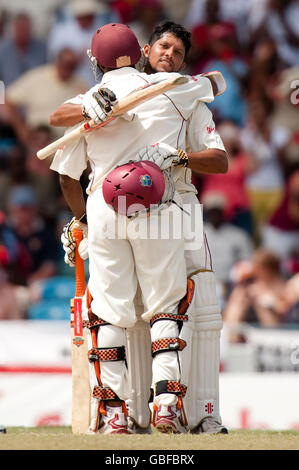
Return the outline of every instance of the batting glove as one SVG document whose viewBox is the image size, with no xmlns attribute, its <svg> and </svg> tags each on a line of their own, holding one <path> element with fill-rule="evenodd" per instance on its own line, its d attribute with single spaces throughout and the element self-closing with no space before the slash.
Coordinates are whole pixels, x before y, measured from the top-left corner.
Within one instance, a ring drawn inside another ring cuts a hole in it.
<svg viewBox="0 0 299 470">
<path fill-rule="evenodd" d="M 82 112 L 83 116 L 87 119 L 91 119 L 97 124 L 105 121 L 111 115 L 112 111 L 112 107 L 117 103 L 117 99 L 115 95 L 112 91 L 107 88 L 100 88 L 98 91 L 90 90 L 84 95 L 82 103 Z"/>
<path fill-rule="evenodd" d="M 147 160 L 151 161 L 155 163 L 159 166 L 161 170 L 165 170 L 171 167 L 182 167 L 188 165 L 188 156 L 184 151 L 180 149 L 176 149 L 168 144 L 162 143 L 157 143 L 157 144 L 146 147 L 140 150 L 137 154 L 137 160 Z"/>
<path fill-rule="evenodd" d="M 83 238 L 78 247 L 78 251 L 80 256 L 83 260 L 87 259 L 88 255 L 88 229 L 87 224 L 81 222 L 74 217 L 69 223 L 64 226 L 63 231 L 61 235 L 61 240 L 63 248 L 65 252 L 64 259 L 65 263 L 71 267 L 75 267 L 75 252 L 76 244 L 72 231 L 76 228 L 82 229 L 83 234 Z"/>
</svg>

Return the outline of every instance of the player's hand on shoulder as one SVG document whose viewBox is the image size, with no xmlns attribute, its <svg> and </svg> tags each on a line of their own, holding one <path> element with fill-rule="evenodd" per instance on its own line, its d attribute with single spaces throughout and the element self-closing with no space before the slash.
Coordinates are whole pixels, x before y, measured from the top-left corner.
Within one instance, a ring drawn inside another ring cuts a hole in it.
<svg viewBox="0 0 299 470">
<path fill-rule="evenodd" d="M 83 233 L 83 238 L 78 247 L 78 251 L 80 256 L 83 260 L 87 259 L 88 255 L 88 228 L 87 224 L 81 222 L 74 217 L 73 217 L 69 223 L 64 226 L 63 231 L 61 235 L 61 240 L 63 248 L 65 252 L 64 259 L 65 263 L 71 267 L 75 267 L 75 251 L 76 245 L 75 240 L 72 233 L 75 228 L 81 229 Z"/>
<path fill-rule="evenodd" d="M 186 153 L 181 149 L 177 149 L 165 143 L 158 143 L 156 144 L 147 146 L 140 150 L 137 154 L 137 160 L 147 160 L 151 161 L 155 163 L 159 166 L 161 170 L 165 170 L 171 167 L 182 166 L 188 166 L 188 157 Z"/>
<path fill-rule="evenodd" d="M 110 89 L 106 88 L 99 88 L 97 92 L 94 88 L 93 88 L 86 92 L 83 98 L 82 105 L 82 112 L 83 116 L 87 119 L 91 119 L 97 124 L 104 121 L 112 114 L 113 106 L 117 103 L 117 99 L 114 93 Z"/>
</svg>

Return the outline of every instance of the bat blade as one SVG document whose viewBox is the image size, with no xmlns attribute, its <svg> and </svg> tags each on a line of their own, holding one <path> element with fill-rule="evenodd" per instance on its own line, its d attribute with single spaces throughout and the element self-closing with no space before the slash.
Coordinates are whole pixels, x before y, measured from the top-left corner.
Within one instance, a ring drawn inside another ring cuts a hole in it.
<svg viewBox="0 0 299 470">
<path fill-rule="evenodd" d="M 75 296 L 71 301 L 71 338 L 72 360 L 72 432 L 75 434 L 85 434 L 88 428 L 90 420 L 90 396 L 89 373 L 88 348 L 86 334 L 83 327 L 82 310 L 82 304 L 85 291 L 85 285 L 84 262 L 78 252 L 78 246 L 83 237 L 82 231 L 74 228 L 73 235 L 76 242 L 75 260 L 76 282 L 76 289 Z"/>
<path fill-rule="evenodd" d="M 51 143 L 47 146 L 37 152 L 37 157 L 42 160 L 54 154 L 58 149 L 62 148 L 69 143 L 78 140 L 85 133 L 97 128 L 101 127 L 117 117 L 125 113 L 134 108 L 138 105 L 172 89 L 178 86 L 188 82 L 188 78 L 183 76 L 161 81 L 157 83 L 149 83 L 142 88 L 133 92 L 119 101 L 113 108 L 111 116 L 105 121 L 99 125 L 96 125 L 92 120 L 84 123 L 79 127 L 73 130 L 67 134 Z"/>
</svg>

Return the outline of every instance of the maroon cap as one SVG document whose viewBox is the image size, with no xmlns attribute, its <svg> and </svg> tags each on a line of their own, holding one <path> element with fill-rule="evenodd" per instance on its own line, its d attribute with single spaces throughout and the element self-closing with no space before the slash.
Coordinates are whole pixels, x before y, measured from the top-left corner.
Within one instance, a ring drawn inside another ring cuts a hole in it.
<svg viewBox="0 0 299 470">
<path fill-rule="evenodd" d="M 110 23 L 112 24 L 107 24 L 97 30 L 93 36 L 91 46 L 91 53 L 96 58 L 98 65 L 110 68 L 117 68 L 134 65 L 139 61 L 141 54 L 140 46 L 136 37 L 132 30 L 127 25 L 116 23 Z"/>
<path fill-rule="evenodd" d="M 130 215 L 135 212 L 142 209 L 147 209 L 151 206 L 159 203 L 164 193 L 165 187 L 165 182 L 163 174 L 161 170 L 154 162 L 148 161 L 139 161 L 137 162 L 131 162 L 117 167 L 108 174 L 103 183 L 103 194 L 105 202 L 113 207 L 116 212 L 125 215 Z"/>
</svg>

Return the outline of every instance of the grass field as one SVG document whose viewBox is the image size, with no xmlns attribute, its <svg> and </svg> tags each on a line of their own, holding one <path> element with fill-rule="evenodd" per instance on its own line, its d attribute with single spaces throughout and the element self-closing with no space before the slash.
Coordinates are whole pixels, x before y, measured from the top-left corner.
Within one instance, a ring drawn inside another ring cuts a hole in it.
<svg viewBox="0 0 299 470">
<path fill-rule="evenodd" d="M 280 432 L 256 430 L 231 430 L 228 435 L 166 435 L 155 432 L 151 435 L 110 435 L 106 436 L 100 435 L 73 435 L 70 427 L 42 427 L 34 428 L 12 427 L 7 429 L 7 434 L 0 434 L 0 450 L 153 450 L 272 450 L 299 450 L 299 431 L 284 431 Z"/>
</svg>

